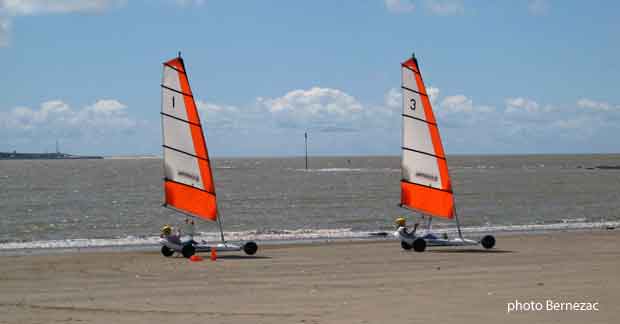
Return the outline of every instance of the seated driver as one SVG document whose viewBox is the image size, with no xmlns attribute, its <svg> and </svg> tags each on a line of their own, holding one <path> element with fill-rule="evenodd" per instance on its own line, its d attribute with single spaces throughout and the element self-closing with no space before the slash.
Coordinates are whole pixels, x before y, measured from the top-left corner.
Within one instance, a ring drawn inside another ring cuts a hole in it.
<svg viewBox="0 0 620 324">
<path fill-rule="evenodd" d="M 167 224 L 161 228 L 161 233 L 160 238 L 165 238 L 169 241 L 173 243 L 180 244 L 181 242 L 180 237 L 181 233 L 177 230 L 173 235 L 173 228 L 171 225 Z"/>
<path fill-rule="evenodd" d="M 408 231 L 406 224 L 406 218 L 402 217 L 400 217 L 395 220 L 395 224 L 397 227 L 397 232 L 399 232 L 402 236 L 409 237 L 415 237 L 415 233 L 419 225 L 419 223 L 415 223 L 411 232 Z"/>
</svg>

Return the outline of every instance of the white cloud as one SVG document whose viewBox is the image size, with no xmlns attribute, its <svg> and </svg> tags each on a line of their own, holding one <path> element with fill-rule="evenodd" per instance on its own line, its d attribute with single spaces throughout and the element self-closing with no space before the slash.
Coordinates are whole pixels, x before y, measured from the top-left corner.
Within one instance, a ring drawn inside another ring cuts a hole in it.
<svg viewBox="0 0 620 324">
<path fill-rule="evenodd" d="M 406 13 L 413 12 L 415 9 L 415 5 L 409 0 L 384 0 L 385 5 L 388 11 L 394 13 Z"/>
<path fill-rule="evenodd" d="M 608 102 L 604 102 L 592 100 L 587 98 L 582 98 L 577 101 L 577 106 L 581 108 L 584 108 L 592 110 L 604 111 L 617 110 L 618 108 L 619 107 L 614 107 L 610 104 Z"/>
<path fill-rule="evenodd" d="M 529 0 L 528 3 L 528 12 L 532 15 L 538 16 L 545 15 L 549 12 L 551 6 L 548 0 Z"/>
<path fill-rule="evenodd" d="M 252 127 L 253 122 L 258 120 L 257 116 L 251 111 L 249 109 L 243 110 L 239 107 L 230 105 L 223 105 L 206 102 L 198 99 L 197 104 L 198 109 L 201 114 L 201 121 L 210 129 L 222 129 L 241 128 Z"/>
<path fill-rule="evenodd" d="M 289 127 L 295 127 L 314 124 L 321 128 L 330 129 L 336 129 L 346 125 L 349 127 L 354 125 L 359 119 L 363 117 L 364 107 L 352 96 L 340 90 L 336 89 L 314 87 L 307 90 L 293 90 L 278 98 L 257 98 L 258 105 L 267 109 L 276 120 L 280 126 Z"/>
<path fill-rule="evenodd" d="M 0 122 L 4 132 L 13 133 L 21 133 L 25 132 L 34 140 L 41 139 L 51 134 L 58 136 L 69 134 L 81 136 L 96 136 L 96 134 L 113 134 L 120 131 L 131 130 L 135 127 L 137 122 L 129 117 L 126 112 L 127 106 L 114 99 L 103 99 L 97 101 L 93 104 L 78 110 L 74 110 L 66 103 L 60 100 L 51 100 L 42 103 L 38 109 L 32 109 L 28 107 L 15 107 L 0 118 Z"/>
<path fill-rule="evenodd" d="M 175 4 L 182 6 L 182 7 L 195 6 L 201 6 L 205 4 L 207 2 L 204 0 L 173 0 Z"/>
<path fill-rule="evenodd" d="M 535 101 L 526 98 L 520 97 L 514 98 L 507 98 L 505 101 L 507 108 L 506 112 L 516 112 L 525 111 L 531 113 L 538 112 L 540 109 L 540 105 Z"/>
<path fill-rule="evenodd" d="M 435 106 L 436 101 L 439 97 L 440 93 L 440 89 L 432 86 L 430 86 L 426 88 L 426 92 L 429 97 L 430 102 L 431 100 L 431 105 Z"/>
<path fill-rule="evenodd" d="M 393 88 L 389 89 L 385 96 L 385 106 L 389 108 L 402 109 L 402 90 L 396 88 Z"/>
<path fill-rule="evenodd" d="M 30 16 L 52 14 L 87 13 L 100 13 L 110 8 L 122 6 L 126 4 L 127 0 L 35 0 L 0 0 L 0 47 L 9 45 L 8 41 L 11 22 L 11 17 L 20 16 Z"/>
<path fill-rule="evenodd" d="M 61 14 L 79 12 L 101 12 L 111 7 L 124 4 L 127 1 L 115 0 L 56 0 L 52 1 L 48 0 L 0 0 L 0 8 L 6 15 L 13 16 L 52 14 Z"/>
<path fill-rule="evenodd" d="M 447 16 L 456 15 L 460 15 L 465 12 L 465 8 L 462 0 L 425 0 L 424 4 L 426 9 L 431 13 L 437 15 Z"/>
</svg>

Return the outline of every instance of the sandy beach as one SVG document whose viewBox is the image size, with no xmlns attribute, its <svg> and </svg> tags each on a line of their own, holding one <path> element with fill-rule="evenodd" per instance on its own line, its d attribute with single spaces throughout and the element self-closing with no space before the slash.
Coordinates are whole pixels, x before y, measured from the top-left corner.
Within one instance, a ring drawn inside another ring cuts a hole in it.
<svg viewBox="0 0 620 324">
<path fill-rule="evenodd" d="M 0 257 L 0 323 L 194 323 L 380 323 L 389 320 L 400 323 L 428 322 L 455 323 L 616 323 L 620 314 L 620 284 L 617 277 L 620 272 L 620 236 L 617 230 L 607 231 L 500 236 L 495 250 L 434 248 L 424 253 L 404 252 L 395 241 L 338 243 L 265 247 L 253 258 L 236 254 L 220 255 L 217 261 L 190 262 L 180 257 L 164 258 L 155 250 L 151 252 L 80 252 L 61 254 Z M 547 300 L 558 302 L 596 302 L 599 311 L 550 311 L 508 312 L 508 304 L 516 301 L 546 304 Z"/>
</svg>

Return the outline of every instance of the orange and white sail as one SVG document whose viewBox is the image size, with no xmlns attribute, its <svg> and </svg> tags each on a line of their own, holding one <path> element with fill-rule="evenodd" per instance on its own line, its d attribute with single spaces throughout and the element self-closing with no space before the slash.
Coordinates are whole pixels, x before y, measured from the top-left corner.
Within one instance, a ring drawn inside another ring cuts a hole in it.
<svg viewBox="0 0 620 324">
<path fill-rule="evenodd" d="M 402 155 L 401 168 L 402 172 L 401 189 L 401 204 L 409 208 L 437 217 L 452 218 L 454 214 L 454 202 L 452 188 L 446 160 L 437 124 L 416 58 L 413 57 L 401 64 L 402 74 L 403 107 L 402 118 L 403 122 L 402 135 Z"/>
<path fill-rule="evenodd" d="M 164 205 L 195 216 L 214 221 L 217 219 L 217 204 L 211 168 L 205 138 L 196 106 L 189 83 L 186 69 L 182 58 L 179 57 L 163 63 L 162 94 L 162 109 L 161 114 L 162 122 L 164 169 Z"/>
</svg>

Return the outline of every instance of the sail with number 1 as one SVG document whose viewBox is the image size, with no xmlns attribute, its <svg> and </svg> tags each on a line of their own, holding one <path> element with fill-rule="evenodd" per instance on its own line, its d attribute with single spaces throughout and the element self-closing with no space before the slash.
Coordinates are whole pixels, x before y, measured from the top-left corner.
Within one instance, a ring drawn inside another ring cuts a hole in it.
<svg viewBox="0 0 620 324">
<path fill-rule="evenodd" d="M 162 254 L 169 257 L 175 252 L 180 252 L 188 258 L 196 252 L 207 251 L 214 249 L 225 251 L 234 251 L 243 249 L 247 254 L 255 254 L 257 245 L 253 242 L 247 242 L 243 246 L 227 243 L 224 238 L 221 219 L 219 214 L 212 170 L 203 129 L 190 85 L 186 68 L 183 59 L 179 56 L 163 63 L 163 74 L 161 86 L 161 98 L 162 102 L 161 115 L 163 142 L 164 178 L 164 206 L 190 218 L 193 225 L 194 218 L 210 221 L 216 221 L 219 226 L 222 242 L 217 245 L 211 245 L 194 241 L 193 237 L 172 232 L 172 228 L 166 225 L 162 229 Z"/>
<path fill-rule="evenodd" d="M 205 139 L 197 109 L 192 93 L 182 58 L 179 57 L 163 63 L 162 98 L 162 106 L 161 117 L 163 133 L 164 183 L 165 205 L 204 219 L 212 221 L 217 220 L 217 201 L 210 162 Z"/>
<path fill-rule="evenodd" d="M 486 237 L 486 241 L 476 241 L 465 239 L 462 236 L 454 201 L 452 185 L 447 162 L 438 126 L 416 57 L 414 55 L 401 64 L 403 109 L 402 114 L 402 142 L 401 149 L 402 153 L 401 168 L 402 175 L 401 182 L 401 206 L 429 217 L 426 236 L 416 235 L 417 224 L 412 233 L 407 232 L 404 218 L 399 218 L 397 222 L 400 226 L 395 235 L 400 238 L 402 247 L 406 249 L 413 248 L 417 251 L 423 251 L 427 245 L 440 245 L 445 246 L 482 244 L 486 247 L 494 245 L 494 239 Z M 459 237 L 455 239 L 439 238 L 430 232 L 430 222 L 433 217 L 451 219 L 455 218 Z"/>
</svg>

